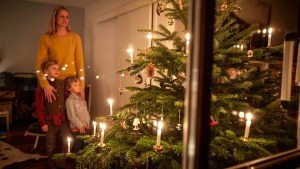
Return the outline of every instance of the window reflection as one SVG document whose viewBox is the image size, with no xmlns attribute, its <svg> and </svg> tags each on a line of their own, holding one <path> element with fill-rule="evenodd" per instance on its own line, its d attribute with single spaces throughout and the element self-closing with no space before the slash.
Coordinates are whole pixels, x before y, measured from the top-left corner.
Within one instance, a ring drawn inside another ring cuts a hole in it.
<svg viewBox="0 0 300 169">
<path fill-rule="evenodd" d="M 211 98 L 211 119 L 210 117 L 211 135 L 209 157 L 209 168 L 222 168 L 234 165 L 275 154 L 296 148 L 297 142 L 297 118 L 298 92 L 295 87 L 292 87 L 291 100 L 287 102 L 280 99 L 281 89 L 281 83 L 283 74 L 282 69 L 283 48 L 284 36 L 288 32 L 297 30 L 297 26 L 298 8 L 278 1 L 255 1 L 217 0 L 216 7 L 214 34 L 214 58 L 212 75 Z M 285 13 L 286 8 L 294 9 L 292 15 Z M 292 23 L 285 24 L 287 16 Z"/>
</svg>

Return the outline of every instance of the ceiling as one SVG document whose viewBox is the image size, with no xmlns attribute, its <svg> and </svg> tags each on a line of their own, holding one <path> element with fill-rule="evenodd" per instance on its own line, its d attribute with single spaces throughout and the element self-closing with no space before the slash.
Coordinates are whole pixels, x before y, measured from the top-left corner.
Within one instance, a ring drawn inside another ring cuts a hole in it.
<svg viewBox="0 0 300 169">
<path fill-rule="evenodd" d="M 93 3 L 97 1 L 100 1 L 98 0 L 26 0 L 29 1 L 38 2 L 42 3 L 57 4 L 58 4 L 66 6 L 70 6 L 75 7 L 84 8 Z"/>
</svg>

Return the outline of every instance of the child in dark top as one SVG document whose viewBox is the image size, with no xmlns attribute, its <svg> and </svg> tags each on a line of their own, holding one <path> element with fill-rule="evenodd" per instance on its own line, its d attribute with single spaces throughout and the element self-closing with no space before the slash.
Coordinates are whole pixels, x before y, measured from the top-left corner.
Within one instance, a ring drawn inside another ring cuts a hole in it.
<svg viewBox="0 0 300 169">
<path fill-rule="evenodd" d="M 48 156 L 48 160 L 50 168 L 56 168 L 55 161 L 52 159 L 54 154 L 57 153 L 56 151 L 58 143 L 57 142 L 57 137 L 60 137 L 62 145 L 61 152 L 63 153 L 67 153 L 68 146 L 67 143 L 67 137 L 73 138 L 70 131 L 68 119 L 65 110 L 65 101 L 66 93 L 65 89 L 64 82 L 61 80 L 56 79 L 60 72 L 58 63 L 54 60 L 43 62 L 42 67 L 45 77 L 51 85 L 54 86 L 56 92 L 54 93 L 56 98 L 55 101 L 53 98 L 52 102 L 45 101 L 45 95 L 43 89 L 39 86 L 35 91 L 35 97 L 36 109 L 37 117 L 41 126 L 42 130 L 46 133 L 46 152 Z"/>
</svg>

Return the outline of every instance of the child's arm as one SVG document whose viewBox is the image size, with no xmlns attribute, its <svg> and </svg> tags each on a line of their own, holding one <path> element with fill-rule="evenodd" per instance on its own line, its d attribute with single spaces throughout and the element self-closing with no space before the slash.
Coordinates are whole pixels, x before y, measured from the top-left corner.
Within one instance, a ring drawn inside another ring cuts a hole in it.
<svg viewBox="0 0 300 169">
<path fill-rule="evenodd" d="M 36 114 L 40 124 L 43 131 L 46 132 L 48 131 L 48 126 L 45 118 L 44 109 L 44 93 L 42 89 L 43 88 L 38 87 L 37 89 L 36 87 L 35 94 L 35 104 L 36 104 L 35 108 Z"/>
</svg>

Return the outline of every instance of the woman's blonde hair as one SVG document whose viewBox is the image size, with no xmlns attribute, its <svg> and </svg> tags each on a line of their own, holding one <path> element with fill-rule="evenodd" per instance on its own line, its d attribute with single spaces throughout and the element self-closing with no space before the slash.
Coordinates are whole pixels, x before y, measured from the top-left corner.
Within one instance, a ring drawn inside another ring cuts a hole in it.
<svg viewBox="0 0 300 169">
<path fill-rule="evenodd" d="M 56 19 L 58 14 L 63 10 L 67 11 L 69 14 L 69 10 L 63 6 L 58 6 L 54 8 L 52 14 L 48 27 L 48 32 L 47 30 L 46 34 L 51 35 L 52 35 L 57 31 L 56 24 Z M 70 27 L 68 23 L 67 31 L 70 32 Z"/>
</svg>

